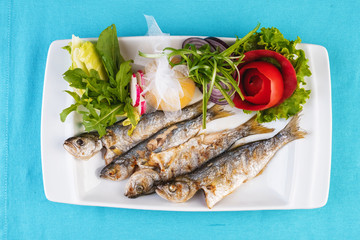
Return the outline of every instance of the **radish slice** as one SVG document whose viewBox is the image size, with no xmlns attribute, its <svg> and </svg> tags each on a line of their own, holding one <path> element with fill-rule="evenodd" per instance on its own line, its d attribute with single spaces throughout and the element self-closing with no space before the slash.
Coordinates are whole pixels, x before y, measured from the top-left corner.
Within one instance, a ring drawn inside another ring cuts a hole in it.
<svg viewBox="0 0 360 240">
<path fill-rule="evenodd" d="M 140 103 L 137 107 L 137 112 L 138 110 L 139 115 L 143 115 L 146 111 L 146 102 L 145 100 L 141 95 L 140 99 Z"/>
<path fill-rule="evenodd" d="M 131 79 L 130 86 L 130 96 L 132 100 L 132 104 L 135 108 L 136 107 L 139 105 L 140 101 L 141 92 L 142 92 L 141 88 L 137 83 L 137 79 L 135 74 L 133 74 Z"/>
<path fill-rule="evenodd" d="M 136 73 L 137 83 L 141 88 L 143 90 L 145 84 L 144 75 L 142 71 L 140 70 Z"/>
</svg>

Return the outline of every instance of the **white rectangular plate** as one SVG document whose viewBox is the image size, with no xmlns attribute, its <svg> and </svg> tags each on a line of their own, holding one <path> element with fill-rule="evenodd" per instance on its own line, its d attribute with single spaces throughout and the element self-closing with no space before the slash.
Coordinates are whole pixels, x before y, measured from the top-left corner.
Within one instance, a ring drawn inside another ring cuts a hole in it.
<svg viewBox="0 0 360 240">
<path fill-rule="evenodd" d="M 268 165 L 263 174 L 241 186 L 234 192 L 218 203 L 211 211 L 232 211 L 247 210 L 315 208 L 324 206 L 327 202 L 330 178 L 332 124 L 329 59 L 326 49 L 322 46 L 300 43 L 299 47 L 305 51 L 308 58 L 312 76 L 306 79 L 308 83 L 306 88 L 311 89 L 311 95 L 302 112 L 300 126 L 309 133 L 305 139 L 297 140 L 280 149 Z M 43 178 L 46 197 L 51 201 L 73 204 L 140 209 L 183 211 L 209 211 L 205 203 L 204 197 L 201 191 L 186 203 L 178 204 L 169 202 L 154 194 L 133 199 L 129 199 L 124 196 L 124 188 L 126 181 L 114 182 L 98 178 L 100 169 L 105 165 L 100 153 L 87 161 L 77 160 L 64 150 L 63 145 L 64 140 L 80 132 L 78 116 L 74 114 L 69 115 L 65 123 L 61 123 L 59 115 L 61 111 L 72 103 L 72 98 L 63 91 L 69 88 L 67 82 L 62 79 L 62 75 L 71 65 L 70 56 L 62 47 L 68 44 L 71 40 L 59 40 L 53 42 L 49 49 L 44 82 L 41 130 L 41 147 Z M 149 37 L 125 37 L 119 39 L 121 51 L 125 59 L 134 59 L 139 49 L 146 51 L 151 51 Z M 250 117 L 238 111 L 238 115 L 215 121 L 207 125 L 209 130 L 221 129 L 225 126 L 233 128 L 246 120 Z M 171 36 L 170 41 L 170 46 L 179 48 L 186 36 Z M 265 126 L 275 127 L 278 132 L 288 121 L 278 121 Z M 273 134 L 254 136 L 246 140 L 253 140 L 273 136 Z M 223 39 L 228 42 L 235 39 Z"/>
</svg>

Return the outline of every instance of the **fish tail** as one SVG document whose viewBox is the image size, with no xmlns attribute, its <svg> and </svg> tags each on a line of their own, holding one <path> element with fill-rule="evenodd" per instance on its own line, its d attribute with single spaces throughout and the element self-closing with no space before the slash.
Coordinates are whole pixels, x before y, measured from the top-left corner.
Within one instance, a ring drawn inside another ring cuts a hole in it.
<svg viewBox="0 0 360 240">
<path fill-rule="evenodd" d="M 259 123 L 258 123 L 256 119 L 256 115 L 253 116 L 253 117 L 243 124 L 238 127 L 237 126 L 237 130 L 240 130 L 244 128 L 244 127 L 249 129 L 251 135 L 252 134 L 256 134 L 269 133 L 274 131 L 274 129 L 272 128 L 268 128 L 263 126 Z"/>
<path fill-rule="evenodd" d="M 298 114 L 294 116 L 285 127 L 285 128 L 278 133 L 278 135 L 288 135 L 291 139 L 292 140 L 303 138 L 307 135 L 307 132 L 305 131 L 300 130 L 299 123 L 300 116 Z"/>
<path fill-rule="evenodd" d="M 214 120 L 230 116 L 234 115 L 234 113 L 230 111 L 225 109 L 224 106 L 215 104 L 215 105 L 208 110 L 208 114 L 210 115 L 209 120 Z"/>
</svg>

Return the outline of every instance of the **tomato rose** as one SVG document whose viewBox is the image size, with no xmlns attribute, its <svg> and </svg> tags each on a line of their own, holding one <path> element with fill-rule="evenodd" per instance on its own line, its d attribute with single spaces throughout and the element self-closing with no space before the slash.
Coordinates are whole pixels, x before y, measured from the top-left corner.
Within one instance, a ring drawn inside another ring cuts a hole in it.
<svg viewBox="0 0 360 240">
<path fill-rule="evenodd" d="M 244 101 L 236 94 L 233 101 L 236 107 L 246 110 L 257 111 L 262 110 L 281 104 L 286 99 L 292 95 L 297 86 L 297 81 L 295 69 L 289 61 L 282 55 L 274 51 L 266 50 L 254 50 L 245 53 L 244 62 L 238 66 L 240 78 L 236 77 L 239 81 L 239 87 L 244 97 Z M 264 61 L 255 61 L 265 57 L 270 57 L 275 59 L 280 64 L 281 68 L 280 70 L 272 64 Z"/>
</svg>

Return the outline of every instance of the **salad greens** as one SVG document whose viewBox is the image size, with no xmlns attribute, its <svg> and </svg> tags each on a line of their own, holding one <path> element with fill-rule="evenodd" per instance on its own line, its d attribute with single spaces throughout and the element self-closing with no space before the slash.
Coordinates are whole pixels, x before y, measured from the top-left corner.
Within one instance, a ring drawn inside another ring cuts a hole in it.
<svg viewBox="0 0 360 240">
<path fill-rule="evenodd" d="M 301 86 L 306 84 L 304 78 L 312 75 L 308 65 L 308 60 L 305 56 L 305 52 L 301 49 L 297 49 L 296 45 L 302 41 L 299 37 L 294 41 L 290 41 L 284 38 L 283 34 L 277 28 L 271 27 L 273 28 L 262 28 L 261 31 L 256 33 L 239 46 L 238 50 L 240 54 L 252 50 L 263 49 L 276 51 L 286 57 L 292 64 L 295 70 L 298 83 L 297 87 L 294 93 L 280 105 L 260 111 L 257 111 L 257 122 L 270 122 L 282 118 L 286 119 L 294 115 L 302 110 L 302 104 L 304 104 L 309 97 L 311 90 L 306 90 Z M 277 63 L 272 59 L 264 59 L 262 60 L 270 62 L 277 66 Z M 243 111 L 247 113 L 251 113 L 251 111 Z"/>
<path fill-rule="evenodd" d="M 121 55 L 115 25 L 111 25 L 101 33 L 97 42 L 93 43 L 88 41 L 84 42 L 78 37 L 73 36 L 70 44 L 64 47 L 71 55 L 72 64 L 69 70 L 62 75 L 74 91 L 65 91 L 74 98 L 75 103 L 63 110 L 60 115 L 61 121 L 65 121 L 67 117 L 71 112 L 75 111 L 82 115 L 83 124 L 86 131 L 96 130 L 101 138 L 106 132 L 106 128 L 116 122 L 121 117 L 126 119 L 122 122 L 124 126 L 131 125 L 130 134 L 137 124 L 140 118 L 139 114 L 133 106 L 129 91 L 129 84 L 132 75 L 131 66 L 132 61 L 125 61 Z M 206 117 L 207 105 L 214 87 L 218 89 L 230 106 L 234 106 L 231 95 L 238 94 L 243 100 L 244 98 L 236 80 L 233 73 L 239 74 L 238 66 L 242 61 L 245 52 L 261 49 L 276 51 L 288 59 L 295 69 L 297 82 L 297 88 L 291 96 L 279 105 L 263 110 L 257 111 L 257 122 L 270 122 L 277 119 L 290 117 L 301 111 L 303 105 L 309 97 L 311 91 L 303 88 L 306 83 L 304 78 L 311 75 L 304 51 L 295 47 L 301 41 L 299 37 L 294 41 L 286 40 L 279 30 L 275 28 L 262 28 L 258 33 L 259 23 L 254 29 L 241 39 L 237 38 L 234 44 L 221 52 L 218 48 L 212 52 L 208 43 L 197 49 L 193 44 L 186 44 L 183 49 L 165 48 L 161 54 L 147 54 L 139 52 L 140 56 L 151 58 L 167 56 L 170 65 L 186 64 L 189 69 L 189 76 L 203 91 L 203 128 L 206 128 Z M 263 61 L 267 61 L 280 68 L 279 63 L 272 58 L 264 58 Z M 181 61 L 175 64 L 170 61 L 173 56 L 181 56 Z M 253 111 L 244 110 L 245 114 Z"/>
<path fill-rule="evenodd" d="M 72 60 L 72 65 L 69 70 L 64 73 L 64 78 L 75 91 L 65 91 L 74 98 L 75 103 L 63 110 L 60 115 L 61 121 L 65 121 L 67 117 L 71 112 L 75 111 L 82 115 L 83 124 L 86 131 L 91 131 L 96 130 L 101 138 L 106 132 L 106 128 L 118 121 L 118 117 L 127 117 L 123 125 L 133 125 L 128 134 L 135 128 L 139 119 L 137 111 L 131 104 L 131 100 L 129 92 L 129 83 L 132 75 L 131 66 L 131 61 L 126 61 L 121 57 L 115 25 L 112 25 L 104 30 L 100 35 L 96 44 L 89 42 L 82 43 L 79 38 L 73 37 L 72 42 L 64 48 L 70 52 Z"/>
<path fill-rule="evenodd" d="M 237 66 L 241 63 L 245 52 L 261 49 L 276 51 L 286 57 L 293 66 L 296 72 L 297 83 L 297 87 L 293 94 L 280 105 L 263 110 L 257 111 L 257 122 L 270 122 L 277 119 L 284 118 L 289 118 L 302 110 L 302 106 L 309 97 L 311 91 L 301 87 L 306 84 L 303 78 L 311 75 L 304 50 L 296 49 L 296 45 L 301 42 L 299 37 L 294 41 L 290 41 L 284 38 L 283 34 L 276 28 L 263 28 L 258 33 L 259 24 L 254 29 L 241 39 L 237 38 L 234 44 L 222 52 L 218 50 L 211 52 L 209 45 L 204 45 L 197 49 L 193 44 L 187 44 L 183 49 L 165 48 L 162 54 L 147 54 L 139 52 L 140 56 L 151 58 L 155 58 L 166 55 L 171 65 L 186 64 L 189 69 L 189 76 L 198 86 L 202 88 L 203 96 L 203 112 L 206 117 L 207 105 L 214 86 L 219 90 L 230 106 L 235 106 L 228 91 L 232 87 L 236 90 L 232 93 L 237 93 L 243 99 L 244 99 L 236 81 L 233 77 L 235 70 L 239 74 Z M 182 59 L 178 64 L 174 64 L 169 60 L 175 55 L 180 55 Z M 280 68 L 279 62 L 272 58 L 266 58 L 262 61 L 267 61 Z M 206 128 L 206 119 L 204 116 L 203 120 L 203 128 Z M 251 113 L 254 111 L 242 110 L 246 113 Z"/>
<path fill-rule="evenodd" d="M 234 44 L 221 53 L 218 49 L 212 52 L 208 44 L 204 45 L 198 49 L 192 44 L 187 44 L 181 49 L 169 48 L 171 47 L 165 48 L 163 54 L 146 54 L 139 51 L 139 55 L 148 58 L 155 58 L 166 55 L 169 61 L 169 64 L 173 66 L 177 65 L 186 64 L 189 70 L 189 76 L 196 84 L 202 88 L 203 96 L 203 128 L 206 129 L 206 115 L 208 102 L 215 85 L 222 94 L 230 106 L 235 106 L 228 92 L 232 87 L 241 97 L 242 94 L 237 82 L 233 78 L 232 73 L 237 70 L 237 65 L 241 63 L 242 58 L 234 55 L 240 45 L 242 44 L 258 30 L 260 23 L 255 28 L 244 37 L 236 40 Z M 171 62 L 171 58 L 175 56 L 181 56 L 181 61 L 175 64 Z"/>
</svg>

